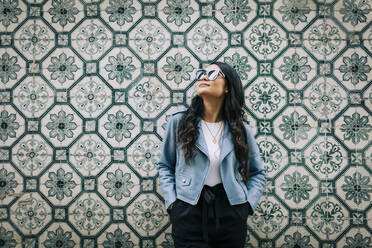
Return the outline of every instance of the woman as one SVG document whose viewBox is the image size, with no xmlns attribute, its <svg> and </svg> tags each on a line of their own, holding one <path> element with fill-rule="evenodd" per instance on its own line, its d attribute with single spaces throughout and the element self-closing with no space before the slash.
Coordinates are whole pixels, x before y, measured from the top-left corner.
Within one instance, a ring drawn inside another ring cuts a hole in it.
<svg viewBox="0 0 372 248">
<path fill-rule="evenodd" d="M 197 95 L 192 100 L 191 106 L 187 110 L 175 112 L 168 121 L 165 135 L 163 139 L 162 153 L 158 166 L 160 184 L 172 225 L 172 234 L 176 248 L 181 247 L 226 247 L 231 248 L 244 246 L 247 230 L 247 216 L 252 214 L 264 190 L 266 182 L 266 175 L 262 160 L 250 126 L 243 119 L 244 92 L 240 78 L 236 71 L 226 63 L 216 62 L 211 64 L 204 70 L 198 70 L 196 74 L 197 86 Z"/>
</svg>

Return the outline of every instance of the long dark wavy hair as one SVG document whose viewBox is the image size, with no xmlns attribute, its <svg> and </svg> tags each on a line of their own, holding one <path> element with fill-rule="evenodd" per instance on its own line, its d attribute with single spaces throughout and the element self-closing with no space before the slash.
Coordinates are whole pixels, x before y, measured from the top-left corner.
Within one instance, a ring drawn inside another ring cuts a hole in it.
<svg viewBox="0 0 372 248">
<path fill-rule="evenodd" d="M 225 95 L 221 109 L 221 116 L 230 129 L 233 137 L 235 154 L 239 163 L 238 169 L 245 183 L 247 183 L 249 178 L 249 150 L 247 144 L 247 138 L 243 121 L 249 123 L 244 117 L 244 113 L 243 109 L 244 103 L 244 92 L 241 80 L 235 69 L 228 64 L 221 62 L 214 62 L 210 64 L 218 65 L 225 75 L 226 85 L 228 91 Z M 185 161 L 188 162 L 194 156 L 194 146 L 199 136 L 198 123 L 202 118 L 204 113 L 204 106 L 202 98 L 197 95 L 192 100 L 190 106 L 181 120 L 177 132 L 177 140 L 184 151 Z"/>
</svg>

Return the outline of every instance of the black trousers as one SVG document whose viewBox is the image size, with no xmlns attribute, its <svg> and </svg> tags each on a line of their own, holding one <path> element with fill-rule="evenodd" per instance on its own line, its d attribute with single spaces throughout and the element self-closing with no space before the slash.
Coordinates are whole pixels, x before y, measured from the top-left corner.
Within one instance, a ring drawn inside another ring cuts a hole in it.
<svg viewBox="0 0 372 248">
<path fill-rule="evenodd" d="M 178 199 L 176 200 L 170 213 L 170 218 L 172 225 L 172 234 L 174 242 L 176 248 L 244 248 L 247 231 L 247 219 L 250 209 L 249 203 L 231 206 L 221 183 L 213 187 L 204 186 L 199 200 L 196 205 L 192 205 Z"/>
</svg>

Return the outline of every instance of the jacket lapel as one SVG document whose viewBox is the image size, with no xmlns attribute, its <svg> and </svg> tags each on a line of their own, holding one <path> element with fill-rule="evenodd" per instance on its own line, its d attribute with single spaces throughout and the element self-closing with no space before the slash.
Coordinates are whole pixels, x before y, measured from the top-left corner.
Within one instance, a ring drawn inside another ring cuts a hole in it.
<svg viewBox="0 0 372 248">
<path fill-rule="evenodd" d="M 223 160 L 234 148 L 233 138 L 229 128 L 228 123 L 225 122 L 223 137 L 222 143 L 221 146 L 220 158 L 219 159 L 220 165 Z"/>
<path fill-rule="evenodd" d="M 202 125 L 202 123 L 200 120 L 198 123 L 199 136 L 196 142 L 196 145 L 198 149 L 202 152 L 209 158 L 209 154 L 207 146 L 204 135 L 201 125 Z"/>
</svg>

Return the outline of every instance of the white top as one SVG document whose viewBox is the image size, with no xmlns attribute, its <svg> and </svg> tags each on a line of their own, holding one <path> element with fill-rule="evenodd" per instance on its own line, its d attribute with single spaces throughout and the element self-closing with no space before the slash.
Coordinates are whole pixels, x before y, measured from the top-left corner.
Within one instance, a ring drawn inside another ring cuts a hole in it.
<svg viewBox="0 0 372 248">
<path fill-rule="evenodd" d="M 206 179 L 204 184 L 210 186 L 214 186 L 217 184 L 222 182 L 221 179 L 219 167 L 219 161 L 221 148 L 224 125 L 223 121 L 213 123 L 202 120 L 202 129 L 208 149 L 210 161 L 210 165 Z M 215 138 L 216 143 L 213 142 L 214 138 Z"/>
</svg>

